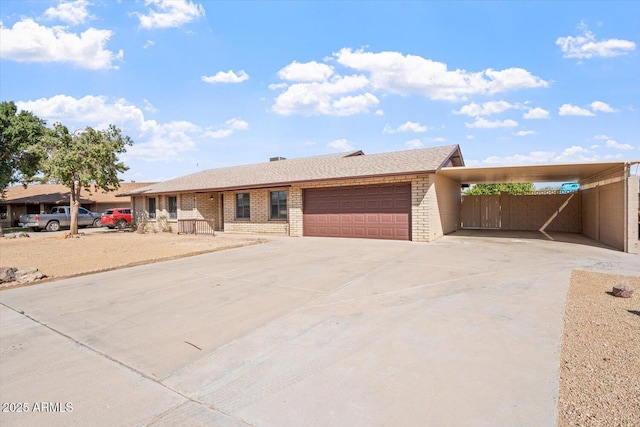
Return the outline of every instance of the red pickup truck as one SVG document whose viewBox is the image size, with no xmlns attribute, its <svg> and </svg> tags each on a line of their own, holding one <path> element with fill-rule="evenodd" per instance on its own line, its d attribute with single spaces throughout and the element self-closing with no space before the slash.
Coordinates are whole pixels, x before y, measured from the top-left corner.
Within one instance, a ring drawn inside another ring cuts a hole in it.
<svg viewBox="0 0 640 427">
<path fill-rule="evenodd" d="M 117 228 L 121 230 L 125 228 L 130 225 L 132 220 L 130 208 L 112 208 L 102 213 L 100 220 L 102 226 L 106 226 L 111 229 Z"/>
</svg>

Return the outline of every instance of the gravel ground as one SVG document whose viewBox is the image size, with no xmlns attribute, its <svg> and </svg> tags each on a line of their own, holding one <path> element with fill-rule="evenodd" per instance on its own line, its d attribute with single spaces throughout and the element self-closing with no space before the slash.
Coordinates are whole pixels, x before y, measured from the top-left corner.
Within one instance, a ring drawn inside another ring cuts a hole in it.
<svg viewBox="0 0 640 427">
<path fill-rule="evenodd" d="M 106 229 L 88 229 L 78 238 L 63 238 L 69 232 L 47 233 L 30 233 L 31 238 L 0 238 L 0 267 L 15 267 L 19 268 L 36 267 L 50 279 L 68 277 L 129 266 L 194 255 L 259 243 L 265 240 L 234 236 L 180 235 L 168 233 L 158 233 L 140 234 L 132 232 L 107 231 Z"/>
<path fill-rule="evenodd" d="M 561 356 L 559 410 L 559 426 L 640 426 L 640 277 L 623 276 L 575 270 L 572 275 L 567 302 Z M 618 298 L 611 295 L 612 287 L 619 284 L 631 286 L 635 291 L 632 298 Z"/>
</svg>

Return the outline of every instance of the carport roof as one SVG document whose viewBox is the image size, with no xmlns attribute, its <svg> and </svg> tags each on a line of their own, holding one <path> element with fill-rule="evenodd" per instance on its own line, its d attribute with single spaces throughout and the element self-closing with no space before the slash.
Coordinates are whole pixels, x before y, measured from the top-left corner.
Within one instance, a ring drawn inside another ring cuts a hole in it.
<svg viewBox="0 0 640 427">
<path fill-rule="evenodd" d="M 640 161 L 621 161 L 617 162 L 586 163 L 564 164 L 556 164 L 490 167 L 447 167 L 440 169 L 438 173 L 463 184 L 496 183 L 535 182 L 579 182 L 595 176 L 606 175 L 622 172 L 627 165 L 640 163 Z"/>
</svg>

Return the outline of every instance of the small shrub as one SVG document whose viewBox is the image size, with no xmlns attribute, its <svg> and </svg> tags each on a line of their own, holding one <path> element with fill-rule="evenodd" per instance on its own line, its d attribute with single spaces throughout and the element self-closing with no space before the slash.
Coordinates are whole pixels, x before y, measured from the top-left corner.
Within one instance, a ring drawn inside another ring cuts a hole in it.
<svg viewBox="0 0 640 427">
<path fill-rule="evenodd" d="M 145 212 L 137 213 L 135 218 L 132 222 L 131 226 L 136 232 L 140 234 L 144 234 L 148 232 L 149 226 L 149 220 L 148 216 Z"/>
<path fill-rule="evenodd" d="M 158 228 L 163 232 L 171 232 L 171 227 L 168 221 L 168 220 L 167 216 L 162 215 L 158 217 L 157 222 Z"/>
</svg>

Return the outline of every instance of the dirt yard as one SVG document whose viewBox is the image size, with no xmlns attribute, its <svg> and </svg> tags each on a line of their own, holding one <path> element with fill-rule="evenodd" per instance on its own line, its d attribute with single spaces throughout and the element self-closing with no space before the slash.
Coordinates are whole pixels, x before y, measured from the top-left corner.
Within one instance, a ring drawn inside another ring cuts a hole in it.
<svg viewBox="0 0 640 427">
<path fill-rule="evenodd" d="M 640 278 L 574 270 L 567 301 L 560 365 L 559 426 L 611 426 L 640 427 Z M 63 239 L 63 233 L 36 233 L 30 238 L 0 239 L 0 267 L 37 267 L 50 278 L 59 278 L 210 252 L 259 243 L 263 240 L 232 236 L 197 236 L 160 233 L 143 235 L 130 232 L 108 232 L 101 230 L 94 230 L 78 238 Z M 631 285 L 637 291 L 632 298 L 626 299 L 613 297 L 609 293 L 616 284 Z"/>
<path fill-rule="evenodd" d="M 237 237 L 230 237 L 199 235 L 180 235 L 168 233 L 155 233 L 143 234 L 92 229 L 78 238 L 64 238 L 66 232 L 52 233 L 30 233 L 31 238 L 0 238 L 0 267 L 15 267 L 19 268 L 36 267 L 50 279 L 67 277 L 171 259 L 200 254 L 260 243 L 265 240 Z"/>
</svg>

